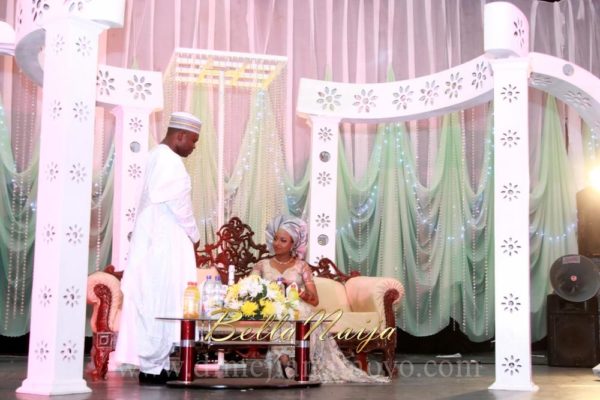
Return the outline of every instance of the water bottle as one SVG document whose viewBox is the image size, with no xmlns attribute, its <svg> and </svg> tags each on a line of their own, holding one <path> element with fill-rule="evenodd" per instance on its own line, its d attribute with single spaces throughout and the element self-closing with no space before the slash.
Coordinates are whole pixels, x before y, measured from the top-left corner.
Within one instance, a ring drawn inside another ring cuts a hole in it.
<svg viewBox="0 0 600 400">
<path fill-rule="evenodd" d="M 199 318 L 199 307 L 200 293 L 197 286 L 196 282 L 190 281 L 192 282 L 188 282 L 187 286 L 184 292 L 183 307 L 183 318 Z"/>
<path fill-rule="evenodd" d="M 211 305 L 213 289 L 213 285 L 212 276 L 208 275 L 202 285 L 201 296 L 202 303 L 202 307 L 201 311 L 202 313 L 202 317 L 207 318 L 210 316 L 211 310 Z"/>
<path fill-rule="evenodd" d="M 224 301 L 223 290 L 224 286 L 222 283 L 220 276 L 216 276 L 215 279 L 213 291 L 213 300 L 212 302 L 213 310 L 217 310 L 223 307 Z M 218 315 L 213 315 L 212 318 L 218 318 Z"/>
</svg>

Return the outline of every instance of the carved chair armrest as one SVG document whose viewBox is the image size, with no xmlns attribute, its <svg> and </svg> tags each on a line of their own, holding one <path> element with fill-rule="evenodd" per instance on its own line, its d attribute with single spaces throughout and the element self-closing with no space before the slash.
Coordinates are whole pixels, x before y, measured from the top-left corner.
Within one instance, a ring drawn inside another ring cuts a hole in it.
<svg viewBox="0 0 600 400">
<path fill-rule="evenodd" d="M 96 271 L 88 276 L 87 283 L 87 303 L 93 304 L 93 312 L 90 321 L 92 332 L 108 331 L 116 331 L 118 327 L 117 315 L 122 304 L 123 295 L 120 288 L 120 280 L 113 274 L 101 271 Z"/>
</svg>

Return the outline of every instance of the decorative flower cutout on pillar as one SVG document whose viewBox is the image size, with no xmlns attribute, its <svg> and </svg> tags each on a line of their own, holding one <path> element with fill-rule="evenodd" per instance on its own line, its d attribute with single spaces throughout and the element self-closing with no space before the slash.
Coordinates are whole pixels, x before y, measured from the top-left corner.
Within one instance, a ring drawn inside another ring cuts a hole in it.
<svg viewBox="0 0 600 400">
<path fill-rule="evenodd" d="M 40 289 L 39 294 L 39 303 L 44 307 L 45 307 L 51 303 L 53 297 L 52 290 L 48 286 L 44 285 L 44 287 Z"/>
<path fill-rule="evenodd" d="M 408 85 L 404 87 L 400 86 L 397 92 L 393 93 L 394 100 L 392 102 L 393 105 L 396 105 L 396 109 L 398 110 L 401 108 L 406 110 L 408 106 L 412 101 L 412 97 L 414 92 L 410 90 L 410 86 Z"/>
<path fill-rule="evenodd" d="M 64 49 L 65 45 L 65 41 L 63 36 L 59 34 L 57 34 L 54 39 L 53 43 L 53 47 L 55 52 L 55 54 L 60 54 Z"/>
<path fill-rule="evenodd" d="M 136 100 L 140 98 L 145 101 L 147 95 L 152 95 L 151 88 L 152 84 L 150 82 L 146 82 L 144 75 L 139 77 L 137 75 L 133 75 L 133 80 L 128 80 L 129 88 L 129 92 L 133 94 L 133 98 Z"/>
<path fill-rule="evenodd" d="M 62 343 L 62 347 L 60 352 L 62 360 L 65 361 L 71 361 L 75 360 L 78 350 L 77 352 L 77 347 L 75 343 L 74 344 L 71 340 L 67 340 L 69 341 Z"/>
<path fill-rule="evenodd" d="M 514 101 L 518 100 L 520 93 L 517 89 L 517 87 L 509 83 L 506 87 L 502 87 L 501 91 L 501 95 L 503 100 L 507 100 L 510 104 Z"/>
<path fill-rule="evenodd" d="M 38 342 L 34 351 L 35 356 L 37 360 L 42 362 L 47 360 L 49 353 L 49 348 L 48 343 L 42 340 L 43 341 Z"/>
<path fill-rule="evenodd" d="M 516 200 L 519 198 L 520 192 L 519 188 L 517 184 L 513 184 L 509 182 L 505 185 L 503 185 L 501 192 L 503 199 L 505 199 L 509 201 Z"/>
<path fill-rule="evenodd" d="M 330 184 L 332 180 L 331 175 L 327 172 L 319 172 L 317 178 L 318 185 L 319 184 L 323 186 L 326 186 Z"/>
<path fill-rule="evenodd" d="M 84 57 L 86 57 L 90 55 L 92 51 L 92 44 L 90 39 L 85 36 L 82 36 L 77 39 L 76 44 L 76 50 L 78 54 Z"/>
<path fill-rule="evenodd" d="M 74 117 L 74 118 L 80 122 L 82 122 L 87 121 L 90 113 L 89 110 L 88 105 L 86 104 L 82 101 L 76 101 L 73 107 Z"/>
<path fill-rule="evenodd" d="M 459 93 L 462 89 L 462 84 L 463 78 L 461 77 L 459 72 L 455 72 L 457 73 L 450 74 L 450 80 L 445 83 L 446 87 L 444 92 L 450 99 L 458 97 Z"/>
<path fill-rule="evenodd" d="M 353 106 L 357 107 L 357 112 L 360 113 L 364 111 L 369 114 L 371 107 L 376 107 L 376 103 L 375 100 L 379 97 L 374 94 L 374 92 L 372 89 L 367 91 L 363 88 L 360 93 L 354 95 L 354 99 L 356 100 L 353 104 Z"/>
<path fill-rule="evenodd" d="M 56 234 L 56 232 L 54 226 L 50 224 L 47 224 L 43 229 L 43 238 L 46 243 L 50 243 L 54 241 Z"/>
<path fill-rule="evenodd" d="M 41 0 L 33 0 L 32 3 L 32 8 L 31 12 L 33 16 L 33 21 L 37 21 L 39 19 L 37 18 L 42 18 L 44 12 L 46 12 L 50 9 L 50 5 L 45 1 Z"/>
<path fill-rule="evenodd" d="M 435 99 L 438 95 L 439 85 L 435 84 L 435 80 L 429 81 L 431 82 L 426 82 L 425 87 L 420 90 L 422 95 L 418 100 L 424 102 L 424 105 L 433 105 Z"/>
<path fill-rule="evenodd" d="M 471 85 L 478 89 L 483 86 L 484 81 L 487 79 L 487 67 L 488 69 L 486 62 L 482 61 L 476 64 L 476 66 L 475 71 L 471 74 L 473 79 L 472 80 Z"/>
<path fill-rule="evenodd" d="M 53 119 L 56 119 L 60 117 L 62 112 L 62 105 L 60 101 L 58 100 L 54 100 L 51 107 L 51 114 Z"/>
<path fill-rule="evenodd" d="M 513 240 L 511 236 L 507 239 L 503 240 L 501 247 L 502 250 L 504 254 L 508 254 L 508 256 L 517 255 L 521 248 L 521 244 L 520 246 L 518 240 Z"/>
<path fill-rule="evenodd" d="M 329 127 L 323 127 L 319 130 L 318 135 L 319 139 L 325 142 L 326 142 L 332 139 L 333 134 L 332 131 Z"/>
<path fill-rule="evenodd" d="M 340 100 L 341 98 L 341 94 L 338 94 L 336 88 L 329 89 L 328 87 L 325 87 L 323 91 L 318 91 L 318 98 L 316 101 L 317 103 L 322 105 L 322 109 L 325 110 L 334 111 L 336 107 L 341 106 Z"/>
<path fill-rule="evenodd" d="M 502 133 L 500 140 L 503 146 L 505 146 L 509 148 L 511 148 L 519 143 L 520 138 L 517 132 L 509 129 L 508 131 Z"/>
<path fill-rule="evenodd" d="M 69 12 L 80 11 L 82 11 L 84 9 L 84 5 L 85 3 L 89 3 L 92 0 L 71 0 L 68 8 Z"/>
<path fill-rule="evenodd" d="M 139 133 L 143 127 L 143 122 L 140 118 L 136 117 L 132 117 L 129 121 L 129 126 L 132 131 L 136 133 Z"/>
<path fill-rule="evenodd" d="M 504 372 L 510 374 L 511 376 L 519 373 L 519 369 L 523 367 L 520 363 L 520 359 L 512 355 L 508 356 L 510 357 L 505 357 L 503 363 L 501 364 L 504 369 Z"/>
<path fill-rule="evenodd" d="M 79 292 L 79 289 L 74 286 L 71 286 L 66 289 L 65 295 L 64 293 L 63 298 L 65 302 L 65 305 L 70 307 L 72 308 L 79 304 L 81 296 Z"/>
<path fill-rule="evenodd" d="M 142 174 L 142 170 L 140 166 L 137 164 L 131 164 L 128 168 L 128 173 L 131 178 L 136 179 L 140 178 Z"/>
<path fill-rule="evenodd" d="M 582 92 L 578 91 L 573 91 L 569 90 L 565 95 L 567 102 L 571 103 L 577 107 L 584 109 L 590 108 L 592 106 L 591 99 L 583 94 Z"/>
<path fill-rule="evenodd" d="M 46 167 L 46 174 L 47 180 L 51 182 L 55 180 L 58 175 L 59 171 L 59 168 L 56 162 L 49 162 Z"/>
<path fill-rule="evenodd" d="M 67 235 L 68 241 L 70 244 L 77 245 L 81 243 L 83 239 L 83 229 L 76 224 L 68 227 L 66 235 Z"/>
<path fill-rule="evenodd" d="M 105 71 L 99 70 L 97 77 L 97 85 L 99 88 L 100 94 L 108 96 L 116 89 L 114 85 L 115 79 L 109 76 L 109 71 Z"/>
<path fill-rule="evenodd" d="M 133 222 L 135 219 L 136 210 L 134 206 L 133 208 L 131 208 L 127 209 L 126 216 L 128 222 Z"/>
<path fill-rule="evenodd" d="M 323 213 L 322 214 L 318 214 L 316 218 L 316 223 L 318 227 L 323 228 L 328 227 L 331 222 L 330 218 L 327 214 Z"/>
<path fill-rule="evenodd" d="M 507 296 L 503 296 L 504 300 L 500 303 L 504 307 L 504 311 L 508 311 L 511 313 L 514 311 L 519 311 L 519 308 L 521 305 L 520 301 L 518 296 L 514 296 L 511 292 Z"/>
<path fill-rule="evenodd" d="M 77 162 L 72 165 L 70 170 L 69 171 L 71 181 L 76 182 L 74 183 L 79 183 L 83 182 L 87 174 L 86 171 L 85 167 L 78 162 Z"/>
<path fill-rule="evenodd" d="M 513 22 L 514 28 L 513 35 L 519 42 L 521 48 L 524 48 L 523 47 L 525 43 L 525 33 L 524 24 L 522 19 L 517 19 L 517 20 Z"/>
</svg>

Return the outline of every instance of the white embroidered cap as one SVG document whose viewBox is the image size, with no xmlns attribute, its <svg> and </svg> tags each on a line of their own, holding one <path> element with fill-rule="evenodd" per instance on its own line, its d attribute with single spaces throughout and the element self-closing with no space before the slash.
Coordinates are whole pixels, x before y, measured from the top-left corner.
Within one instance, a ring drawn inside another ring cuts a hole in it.
<svg viewBox="0 0 600 400">
<path fill-rule="evenodd" d="M 180 129 L 198 134 L 199 134 L 202 126 L 202 121 L 191 113 L 183 112 L 175 112 L 171 114 L 169 123 L 168 127 L 171 128 Z"/>
</svg>

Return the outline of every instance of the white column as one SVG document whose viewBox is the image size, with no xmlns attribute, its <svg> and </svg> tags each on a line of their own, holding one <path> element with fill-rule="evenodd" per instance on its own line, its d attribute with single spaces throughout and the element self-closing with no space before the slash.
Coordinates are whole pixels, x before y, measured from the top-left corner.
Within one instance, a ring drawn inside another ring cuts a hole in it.
<svg viewBox="0 0 600 400">
<path fill-rule="evenodd" d="M 532 391 L 537 389 L 532 380 L 530 317 L 530 260 L 529 237 L 529 160 L 528 137 L 528 70 L 529 64 L 527 58 L 507 58 L 493 61 L 494 81 L 494 225 L 495 243 L 494 247 L 495 267 L 495 373 L 496 379 L 490 389 Z"/>
<path fill-rule="evenodd" d="M 127 262 L 130 238 L 137 213 L 139 198 L 142 189 L 143 177 L 147 157 L 150 115 L 154 110 L 147 108 L 139 108 L 118 106 L 111 111 L 115 118 L 115 154 L 113 208 L 113 221 L 112 264 L 118 270 L 123 270 Z"/>
<path fill-rule="evenodd" d="M 319 116 L 311 115 L 310 119 L 312 124 L 311 177 L 311 185 L 309 199 L 309 244 L 307 261 L 311 263 L 316 264 L 320 258 L 327 257 L 335 262 L 336 240 L 337 181 L 338 150 L 339 130 L 340 117 Z"/>
<path fill-rule="evenodd" d="M 27 377 L 17 392 L 49 395 L 89 392 L 83 374 L 84 338 L 86 298 L 86 281 L 88 272 L 89 236 L 91 201 L 98 35 L 106 27 L 93 22 L 74 18 L 58 18 L 45 25 L 46 41 L 42 123 L 41 128 L 36 233 L 31 310 L 31 321 Z"/>
</svg>

